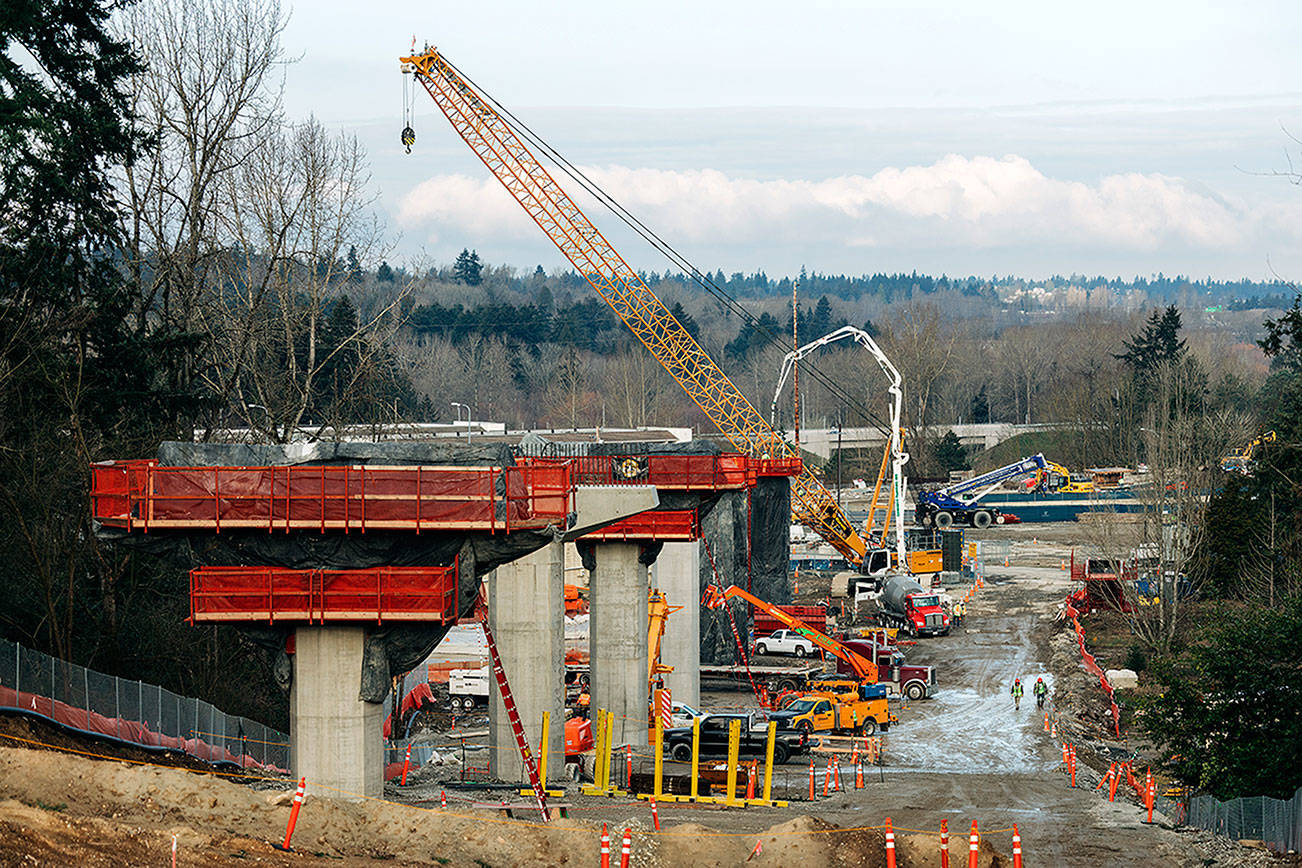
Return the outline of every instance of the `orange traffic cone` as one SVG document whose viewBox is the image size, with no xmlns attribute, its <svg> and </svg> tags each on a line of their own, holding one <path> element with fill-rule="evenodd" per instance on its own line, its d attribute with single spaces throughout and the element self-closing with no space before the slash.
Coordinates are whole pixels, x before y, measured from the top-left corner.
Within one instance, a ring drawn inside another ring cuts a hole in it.
<svg viewBox="0 0 1302 868">
<path fill-rule="evenodd" d="M 940 846 L 941 868 L 949 868 L 949 835 L 947 825 L 947 820 L 942 820 L 940 832 Z"/>
<path fill-rule="evenodd" d="M 651 813 L 652 813 L 654 829 L 658 832 L 660 829 L 660 822 L 658 816 L 657 804 L 655 799 L 653 796 L 650 800 Z M 729 800 L 733 797 L 730 793 Z"/>
<path fill-rule="evenodd" d="M 410 765 L 411 751 L 411 746 L 409 743 L 406 749 L 404 762 L 401 774 L 400 786 L 405 786 Z"/>
<path fill-rule="evenodd" d="M 440 799 L 440 805 L 442 809 L 446 809 L 447 805 L 446 793 L 445 790 L 441 790 Z"/>
<path fill-rule="evenodd" d="M 856 763 L 856 776 L 855 789 L 862 789 L 864 785 L 863 766 L 861 761 L 857 760 Z"/>
<path fill-rule="evenodd" d="M 624 831 L 621 849 L 621 868 L 629 868 L 631 847 L 631 829 L 626 827 Z"/>
<path fill-rule="evenodd" d="M 756 762 L 753 761 L 748 768 L 747 773 L 747 777 L 746 800 L 753 800 L 755 796 Z"/>
<path fill-rule="evenodd" d="M 1050 721 L 1048 713 L 1045 713 L 1044 718 L 1044 730 L 1049 733 L 1050 730 Z"/>
<path fill-rule="evenodd" d="M 834 753 L 833 758 L 834 790 L 841 791 L 842 788 L 839 776 L 840 763 L 839 762 L 839 756 Z"/>
<path fill-rule="evenodd" d="M 608 833 L 607 824 L 603 822 L 603 827 L 600 842 L 600 868 L 609 868 L 610 860 L 610 839 Z"/>
<path fill-rule="evenodd" d="M 811 759 L 809 767 L 809 780 L 808 784 L 809 794 L 809 800 L 812 801 L 815 799 L 816 791 L 815 792 L 816 781 L 815 762 Z"/>
<path fill-rule="evenodd" d="M 887 817 L 884 824 L 885 850 L 886 868 L 896 868 L 896 857 L 894 833 L 892 827 L 891 819 Z"/>
<path fill-rule="evenodd" d="M 973 819 L 971 827 L 969 839 L 969 857 L 968 862 L 969 868 L 979 868 L 979 842 L 980 838 L 979 834 L 977 821 Z"/>
<path fill-rule="evenodd" d="M 290 851 L 290 843 L 303 800 L 305 791 L 305 777 L 302 777 L 298 785 L 293 800 L 289 819 L 283 844 L 274 846 L 281 851 Z"/>
<path fill-rule="evenodd" d="M 1013 868 L 1023 868 L 1021 842 L 1020 835 L 1016 824 L 1014 822 L 1013 827 Z"/>
</svg>

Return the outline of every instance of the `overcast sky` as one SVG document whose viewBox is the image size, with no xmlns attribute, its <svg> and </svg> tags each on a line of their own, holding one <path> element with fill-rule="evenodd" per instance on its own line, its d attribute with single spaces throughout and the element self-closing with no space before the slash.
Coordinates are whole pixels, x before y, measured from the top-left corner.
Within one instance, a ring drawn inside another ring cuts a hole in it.
<svg viewBox="0 0 1302 868">
<path fill-rule="evenodd" d="M 1041 2 L 652 2 L 347 3 L 312 0 L 296 7 L 284 43 L 300 59 L 287 72 L 286 107 L 356 133 L 370 152 L 376 192 L 395 239 L 392 260 L 409 263 L 448 262 L 466 245 L 491 262 L 555 267 L 562 258 L 461 142 L 424 93 L 417 93 L 414 154 L 401 150 L 401 79 L 396 58 L 416 40 L 434 45 L 702 268 L 790 273 L 801 267 L 834 272 L 910 271 L 957 274 L 1190 274 L 1230 277 L 1302 279 L 1302 190 L 1271 173 L 1289 169 L 1288 152 L 1302 153 L 1288 133 L 1302 134 L 1302 4 L 1278 2 L 1221 3 L 1097 2 L 1070 8 Z M 658 253 L 615 230 L 611 215 L 587 209 L 635 267 L 663 271 Z"/>
</svg>

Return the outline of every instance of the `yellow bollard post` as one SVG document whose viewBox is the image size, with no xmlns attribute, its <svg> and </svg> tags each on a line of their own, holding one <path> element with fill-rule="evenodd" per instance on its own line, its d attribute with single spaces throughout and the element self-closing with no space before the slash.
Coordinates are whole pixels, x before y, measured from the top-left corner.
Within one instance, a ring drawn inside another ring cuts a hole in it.
<svg viewBox="0 0 1302 868">
<path fill-rule="evenodd" d="M 776 721 L 769 720 L 767 731 L 766 749 L 765 758 L 765 779 L 763 793 L 763 802 L 769 802 L 771 798 L 776 732 Z"/>
<path fill-rule="evenodd" d="M 694 717 L 692 724 L 692 751 L 690 793 L 690 800 L 694 802 L 698 799 L 699 753 L 700 739 L 700 717 Z"/>
<path fill-rule="evenodd" d="M 768 725 L 765 758 L 765 771 L 762 798 L 747 800 L 747 804 L 764 805 L 775 807 L 785 807 L 789 804 L 785 801 L 772 799 L 772 789 L 775 757 L 776 735 L 776 722 L 770 721 Z"/>
<path fill-rule="evenodd" d="M 727 772 L 727 790 L 725 804 L 731 805 L 744 804 L 744 800 L 737 800 L 736 791 L 740 738 L 740 720 L 734 718 L 729 725 L 729 740 Z"/>
<path fill-rule="evenodd" d="M 605 744 L 605 711 L 597 708 L 595 720 L 593 727 L 594 749 L 593 784 L 581 787 L 581 792 L 587 795 L 603 795 L 602 779 L 603 756 Z"/>
<path fill-rule="evenodd" d="M 608 710 L 606 714 L 606 747 L 605 770 L 605 779 L 604 783 L 607 795 L 623 795 L 625 791 L 612 784 L 611 779 L 614 756 L 614 744 L 613 739 L 615 714 Z"/>
<path fill-rule="evenodd" d="M 550 716 L 549 712 L 544 711 L 542 717 L 542 723 L 540 740 L 537 752 L 540 784 L 544 792 L 549 796 L 559 797 L 565 795 L 562 790 L 547 790 L 547 777 L 548 747 Z M 519 790 L 521 796 L 534 796 L 532 787 Z"/>
</svg>

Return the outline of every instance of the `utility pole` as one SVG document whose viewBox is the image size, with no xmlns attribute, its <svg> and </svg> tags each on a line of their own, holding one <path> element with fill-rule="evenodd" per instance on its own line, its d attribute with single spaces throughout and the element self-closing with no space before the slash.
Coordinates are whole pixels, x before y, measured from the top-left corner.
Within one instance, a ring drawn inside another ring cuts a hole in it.
<svg viewBox="0 0 1302 868">
<path fill-rule="evenodd" d="M 842 465 L 843 461 L 842 446 L 843 414 L 843 405 L 838 406 L 837 433 L 837 488 L 836 493 L 838 510 L 842 505 L 841 501 L 842 495 Z"/>
</svg>

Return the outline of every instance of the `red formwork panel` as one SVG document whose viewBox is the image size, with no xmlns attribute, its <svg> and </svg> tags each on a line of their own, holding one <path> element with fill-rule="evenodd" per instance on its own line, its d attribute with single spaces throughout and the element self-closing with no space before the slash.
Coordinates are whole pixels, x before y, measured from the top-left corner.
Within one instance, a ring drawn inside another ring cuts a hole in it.
<svg viewBox="0 0 1302 868">
<path fill-rule="evenodd" d="M 447 567 L 385 567 L 350 570 L 296 570 L 274 567 L 202 567 L 190 571 L 191 619 L 197 623 L 264 621 L 270 623 L 350 623 L 418 620 L 423 622 L 456 623 L 457 615 L 458 568 L 456 563 Z"/>
<path fill-rule="evenodd" d="M 621 520 L 600 530 L 584 535 L 581 539 L 589 541 L 634 541 L 645 542 L 692 541 L 702 538 L 696 509 L 688 510 L 650 510 Z"/>
<path fill-rule="evenodd" d="M 94 517 L 103 524 L 131 530 L 200 529 L 219 531 L 224 529 L 307 530 L 487 530 L 493 533 L 563 524 L 571 508 L 569 470 L 565 465 L 490 467 L 304 465 L 249 467 L 163 467 L 150 460 L 92 464 L 91 500 Z"/>
</svg>

